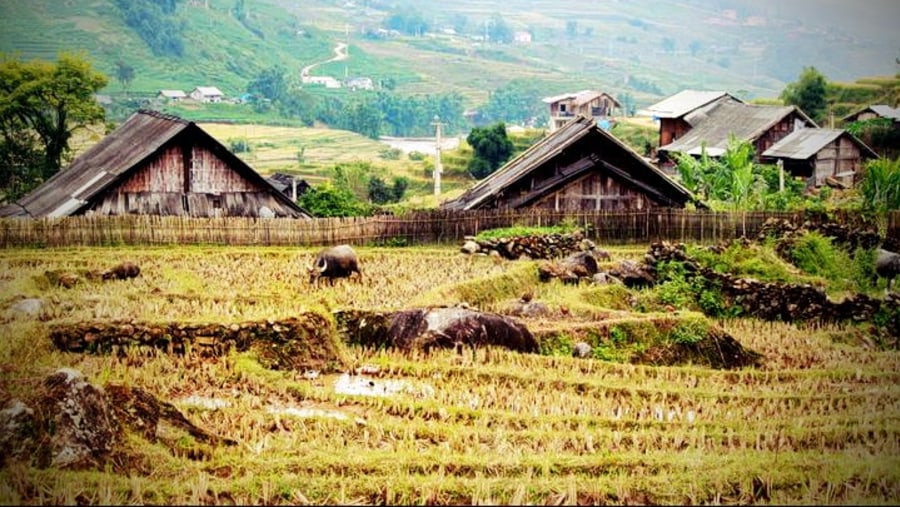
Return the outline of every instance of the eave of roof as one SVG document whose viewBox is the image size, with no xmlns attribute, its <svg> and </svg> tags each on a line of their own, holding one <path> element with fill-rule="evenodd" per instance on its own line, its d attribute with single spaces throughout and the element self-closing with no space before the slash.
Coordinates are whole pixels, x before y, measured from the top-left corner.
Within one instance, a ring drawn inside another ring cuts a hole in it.
<svg viewBox="0 0 900 507">
<path fill-rule="evenodd" d="M 849 137 L 868 157 L 876 158 L 877 154 L 860 140 L 846 131 L 841 129 L 808 128 L 795 131 L 777 142 L 761 154 L 763 157 L 799 160 L 806 160 L 812 157 L 830 143 L 843 136 Z"/>
<path fill-rule="evenodd" d="M 651 164 L 614 136 L 597 127 L 594 121 L 579 115 L 559 129 L 546 137 L 481 181 L 458 198 L 444 203 L 443 208 L 454 210 L 469 210 L 477 208 L 499 192 L 513 184 L 589 134 L 600 135 L 609 140 L 631 156 L 639 165 L 662 181 L 683 198 L 684 202 L 691 201 L 703 206 L 691 193 L 656 167 Z M 577 171 L 565 179 L 566 182 L 581 173 Z"/>
<path fill-rule="evenodd" d="M 690 153 L 697 152 L 705 145 L 709 154 L 714 147 L 723 150 L 727 148 L 729 140 L 732 135 L 741 140 L 753 142 L 780 121 L 795 111 L 801 119 L 811 127 L 817 128 L 816 124 L 800 110 L 794 106 L 764 106 L 730 102 L 720 102 L 711 108 L 700 113 L 690 119 L 694 127 L 680 138 L 666 145 L 659 147 L 657 151 Z"/>
<path fill-rule="evenodd" d="M 233 167 L 244 177 L 269 188 L 274 197 L 301 214 L 311 217 L 309 213 L 276 189 L 273 185 L 196 124 L 171 115 L 149 110 L 139 110 L 134 113 L 114 131 L 89 148 L 68 167 L 57 173 L 12 206 L 3 207 L 4 215 L 13 213 L 17 216 L 46 217 L 67 216 L 86 206 L 112 185 L 124 179 L 151 157 L 155 155 L 177 136 L 190 129 L 202 137 Z M 15 211 L 18 206 L 22 211 Z"/>
<path fill-rule="evenodd" d="M 728 97 L 738 102 L 743 102 L 724 91 L 711 91 L 691 90 L 683 90 L 644 109 L 647 112 L 658 118 L 678 118 L 709 104 L 723 98 Z"/>
</svg>

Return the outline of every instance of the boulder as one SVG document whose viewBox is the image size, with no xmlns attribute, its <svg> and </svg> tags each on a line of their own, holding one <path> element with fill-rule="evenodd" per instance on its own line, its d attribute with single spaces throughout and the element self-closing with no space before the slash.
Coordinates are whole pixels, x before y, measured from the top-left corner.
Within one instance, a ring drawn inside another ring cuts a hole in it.
<svg viewBox="0 0 900 507">
<path fill-rule="evenodd" d="M 368 312 L 342 312 L 335 317 L 341 324 L 341 331 L 347 335 L 349 342 L 365 346 L 391 347 L 407 350 L 430 350 L 436 347 L 461 349 L 464 345 L 473 348 L 480 346 L 498 346 L 521 352 L 539 352 L 540 348 L 538 342 L 524 324 L 513 318 L 457 306 L 453 307 L 421 308 L 388 313 Z"/>
<path fill-rule="evenodd" d="M 580 358 L 588 358 L 592 356 L 592 347 L 585 342 L 579 342 L 574 345 L 573 351 L 573 357 Z"/>
<path fill-rule="evenodd" d="M 32 317 L 38 316 L 43 308 L 44 304 L 44 300 L 37 298 L 25 298 L 14 303 L 8 308 L 11 313 L 24 315 Z"/>
<path fill-rule="evenodd" d="M 88 383 L 80 372 L 67 368 L 61 368 L 46 378 L 43 385 L 47 388 L 47 395 L 42 401 L 42 412 L 48 419 L 49 426 L 52 430 L 49 437 L 50 466 L 65 468 L 81 468 L 100 465 L 105 462 L 117 442 L 119 426 L 105 397 L 103 390 Z"/>
</svg>

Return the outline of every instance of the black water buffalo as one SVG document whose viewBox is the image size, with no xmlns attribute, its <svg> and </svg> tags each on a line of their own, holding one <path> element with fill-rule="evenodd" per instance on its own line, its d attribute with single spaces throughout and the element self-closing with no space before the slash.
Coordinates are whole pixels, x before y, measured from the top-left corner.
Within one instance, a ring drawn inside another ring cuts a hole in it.
<svg viewBox="0 0 900 507">
<path fill-rule="evenodd" d="M 900 254 L 880 248 L 877 250 L 876 265 L 876 271 L 877 275 L 887 279 L 887 291 L 892 290 L 894 279 L 900 275 Z"/>
<path fill-rule="evenodd" d="M 358 257 L 353 249 L 348 245 L 342 245 L 323 249 L 317 255 L 313 264 L 307 267 L 310 278 L 310 283 L 318 285 L 320 278 L 328 278 L 330 285 L 333 286 L 335 278 L 349 278 L 355 271 L 361 280 L 362 275 L 359 265 Z"/>
</svg>

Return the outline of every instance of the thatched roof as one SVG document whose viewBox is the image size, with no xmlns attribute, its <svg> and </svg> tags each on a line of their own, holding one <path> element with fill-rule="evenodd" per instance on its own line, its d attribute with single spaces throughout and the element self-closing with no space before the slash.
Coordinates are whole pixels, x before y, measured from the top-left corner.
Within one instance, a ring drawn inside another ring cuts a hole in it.
<svg viewBox="0 0 900 507">
<path fill-rule="evenodd" d="M 312 216 L 276 189 L 264 178 L 196 124 L 178 117 L 148 110 L 139 110 L 134 113 L 114 131 L 89 148 L 66 168 L 61 170 L 30 193 L 16 202 L 0 208 L 0 217 L 58 217 L 72 215 L 89 206 L 92 200 L 101 196 L 103 192 L 123 181 L 146 162 L 159 153 L 178 136 L 186 133 L 199 140 L 221 158 L 244 178 L 271 190 L 272 195 L 288 208 L 296 212 L 297 216 L 308 218 Z"/>
<path fill-rule="evenodd" d="M 712 107 L 695 111 L 685 116 L 685 120 L 693 127 L 683 136 L 668 144 L 657 149 L 661 152 L 680 152 L 699 156 L 705 143 L 707 153 L 711 156 L 719 156 L 726 151 L 731 134 L 740 140 L 754 142 L 771 128 L 790 114 L 796 112 L 807 127 L 818 127 L 815 123 L 799 109 L 794 106 L 773 106 L 753 105 L 730 101 L 722 101 Z"/>
<path fill-rule="evenodd" d="M 687 202 L 696 201 L 689 191 L 667 176 L 662 171 L 645 160 L 636 152 L 613 136 L 597 126 L 594 121 L 579 115 L 511 160 L 456 199 L 443 203 L 441 207 L 450 210 L 473 210 L 489 205 L 491 198 L 526 177 L 533 171 L 551 163 L 566 150 L 583 141 L 595 151 L 579 167 L 572 169 L 570 173 L 560 175 L 553 185 L 548 185 L 536 190 L 519 204 L 524 206 L 552 192 L 582 176 L 586 171 L 595 170 L 608 171 L 614 177 L 627 182 L 652 196 L 653 200 L 667 205 L 681 207 Z M 621 163 L 614 165 L 606 161 L 611 151 L 615 151 L 618 156 L 627 161 L 627 165 Z"/>
</svg>

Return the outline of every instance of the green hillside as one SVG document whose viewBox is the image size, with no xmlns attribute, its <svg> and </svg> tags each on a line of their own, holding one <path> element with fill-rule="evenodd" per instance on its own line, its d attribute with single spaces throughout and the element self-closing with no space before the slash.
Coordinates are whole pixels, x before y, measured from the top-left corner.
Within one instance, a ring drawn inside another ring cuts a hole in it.
<svg viewBox="0 0 900 507">
<path fill-rule="evenodd" d="M 517 78 L 537 83 L 549 94 L 586 88 L 602 89 L 617 95 L 630 94 L 641 107 L 684 88 L 725 89 L 746 99 L 776 97 L 803 65 L 817 65 L 828 77 L 849 82 L 861 76 L 893 73 L 896 40 L 878 32 L 854 32 L 814 9 L 799 13 L 768 2 L 643 0 L 592 3 L 589 9 L 577 0 L 487 2 L 483 0 L 460 0 L 451 4 L 336 0 L 176 0 L 172 23 L 182 26 L 184 50 L 180 57 L 154 55 L 135 30 L 127 26 L 115 0 L 11 0 L 0 3 L 0 17 L 7 21 L 0 36 L 0 51 L 24 58 L 53 59 L 59 51 L 83 51 L 98 69 L 112 77 L 106 93 L 110 95 L 151 96 L 164 87 L 189 90 L 198 85 L 216 85 L 231 98 L 245 91 L 248 83 L 264 69 L 280 64 L 297 80 L 302 67 L 330 59 L 337 42 L 350 42 L 349 60 L 320 64 L 312 74 L 341 78 L 360 76 L 393 83 L 396 92 L 414 94 L 461 93 L 470 109 L 485 103 L 490 92 Z M 429 24 L 424 35 L 371 36 L 394 14 L 418 15 Z M 504 43 L 479 39 L 499 22 L 511 32 L 528 33 L 532 41 Z M 135 78 L 126 89 L 113 77 L 119 60 L 135 68 Z M 874 0 L 886 17 L 899 12 L 895 5 Z M 884 52 L 885 44 L 893 44 L 890 54 Z"/>
</svg>

